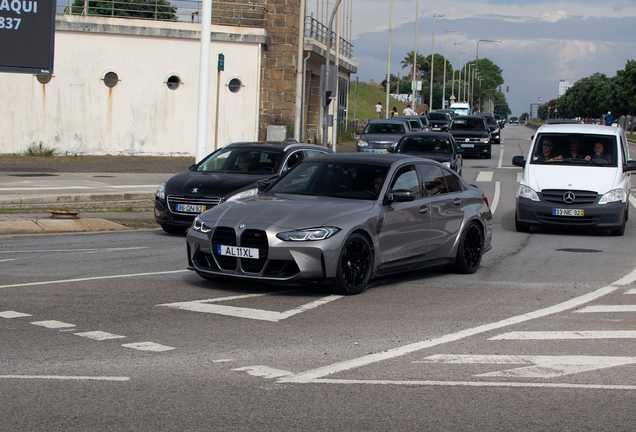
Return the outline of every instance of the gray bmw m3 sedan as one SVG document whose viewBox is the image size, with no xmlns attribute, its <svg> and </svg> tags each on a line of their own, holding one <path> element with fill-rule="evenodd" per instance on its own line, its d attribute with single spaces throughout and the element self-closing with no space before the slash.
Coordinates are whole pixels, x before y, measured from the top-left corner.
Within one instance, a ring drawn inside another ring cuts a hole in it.
<svg viewBox="0 0 636 432">
<path fill-rule="evenodd" d="M 270 182 L 260 182 L 258 195 L 219 205 L 197 216 L 187 236 L 188 268 L 205 278 L 221 277 L 254 280 L 277 284 L 325 283 L 337 294 L 356 294 L 362 292 L 372 278 L 398 272 L 448 264 L 458 273 L 472 274 L 479 268 L 483 253 L 491 249 L 493 222 L 487 199 L 480 189 L 472 185 L 440 163 L 431 160 L 402 155 L 355 153 L 324 155 L 305 160 L 279 178 Z"/>
</svg>

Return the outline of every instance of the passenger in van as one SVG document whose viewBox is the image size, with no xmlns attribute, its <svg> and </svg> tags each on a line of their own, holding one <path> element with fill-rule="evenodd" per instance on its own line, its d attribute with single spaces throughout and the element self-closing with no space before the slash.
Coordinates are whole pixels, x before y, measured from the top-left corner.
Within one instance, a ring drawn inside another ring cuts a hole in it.
<svg viewBox="0 0 636 432">
<path fill-rule="evenodd" d="M 564 159 L 559 154 L 558 157 L 554 151 L 554 145 L 551 139 L 544 137 L 542 147 L 542 153 L 537 156 L 533 159 L 536 161 L 556 161 Z"/>
<path fill-rule="evenodd" d="M 593 159 L 602 158 L 606 159 L 607 161 L 611 163 L 612 161 L 611 155 L 604 152 L 604 145 L 600 142 L 598 142 L 594 144 L 594 153 L 591 157 L 590 155 L 586 156 L 585 160 L 590 161 Z"/>
<path fill-rule="evenodd" d="M 569 148 L 563 156 L 563 158 L 567 159 L 574 158 L 579 158 L 583 159 L 585 157 L 581 154 L 580 149 L 580 143 L 578 139 L 577 138 L 573 138 L 570 142 L 569 144 Z"/>
</svg>

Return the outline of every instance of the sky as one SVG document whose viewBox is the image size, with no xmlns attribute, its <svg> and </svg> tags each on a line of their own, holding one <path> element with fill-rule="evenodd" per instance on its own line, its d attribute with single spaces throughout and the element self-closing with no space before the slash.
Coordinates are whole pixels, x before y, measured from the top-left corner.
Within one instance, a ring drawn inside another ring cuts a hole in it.
<svg viewBox="0 0 636 432">
<path fill-rule="evenodd" d="M 575 81 L 597 72 L 612 76 L 625 67 L 626 61 L 636 59 L 636 0 L 564 0 L 547 1 L 543 0 L 451 0 L 441 1 L 419 0 L 417 52 L 429 57 L 432 48 L 433 14 L 445 16 L 435 18 L 435 52 L 443 56 L 446 35 L 446 53 L 448 61 L 453 62 L 453 49 L 456 42 L 456 62 L 459 69 L 459 53 L 463 51 L 462 59 L 475 60 L 478 40 L 503 40 L 504 44 L 479 42 L 479 58 L 488 58 L 503 70 L 504 88 L 509 87 L 509 92 L 505 94 L 513 117 L 529 111 L 531 103 L 544 103 L 558 96 L 559 81 L 563 79 Z M 351 40 L 358 71 L 352 78 L 367 82 L 371 79 L 382 81 L 387 74 L 390 0 L 352 0 Z M 393 23 L 391 51 L 391 74 L 402 76 L 408 72 L 400 63 L 415 46 L 415 20 L 417 0 L 393 0 Z"/>
</svg>

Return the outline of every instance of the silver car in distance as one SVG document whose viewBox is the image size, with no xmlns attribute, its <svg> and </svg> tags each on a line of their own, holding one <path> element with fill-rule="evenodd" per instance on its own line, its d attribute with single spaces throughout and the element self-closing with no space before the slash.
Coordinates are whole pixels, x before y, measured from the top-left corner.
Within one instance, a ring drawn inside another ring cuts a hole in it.
<svg viewBox="0 0 636 432">
<path fill-rule="evenodd" d="M 479 268 L 483 253 L 491 249 L 493 222 L 487 199 L 479 188 L 471 185 L 440 163 L 430 160 L 395 154 L 354 153 L 319 156 L 304 161 L 270 184 L 260 182 L 258 195 L 214 207 L 197 217 L 187 235 L 188 268 L 205 278 L 223 277 L 283 284 L 325 283 L 337 294 L 356 294 L 362 292 L 372 278 L 398 272 L 448 264 L 458 273 L 472 274 Z"/>
</svg>

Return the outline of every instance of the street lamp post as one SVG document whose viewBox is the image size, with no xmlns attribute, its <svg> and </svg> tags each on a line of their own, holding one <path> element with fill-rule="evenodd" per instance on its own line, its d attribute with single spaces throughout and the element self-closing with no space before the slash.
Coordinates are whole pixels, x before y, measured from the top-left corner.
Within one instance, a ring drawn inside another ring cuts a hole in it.
<svg viewBox="0 0 636 432">
<path fill-rule="evenodd" d="M 434 62 L 435 50 L 434 46 L 435 34 L 435 17 L 442 17 L 446 15 L 440 14 L 433 14 L 433 25 L 432 44 L 431 67 L 430 93 L 429 104 L 429 112 L 433 107 L 432 103 L 433 97 L 433 82 Z"/>
<path fill-rule="evenodd" d="M 444 71 L 443 82 L 442 103 L 442 109 L 446 108 L 445 103 L 445 89 L 446 81 L 447 69 L 446 65 L 447 59 L 446 60 L 447 49 L 446 51 L 447 43 L 447 34 L 450 32 L 455 32 L 455 30 L 445 30 L 444 61 Z"/>
<path fill-rule="evenodd" d="M 389 119 L 389 111 L 391 80 L 390 82 L 391 77 L 390 73 L 391 67 L 391 50 L 392 28 L 393 2 L 393 0 L 391 0 L 390 3 L 389 26 L 388 41 L 388 50 L 387 73 L 386 100 L 385 105 L 385 118 Z"/>
<path fill-rule="evenodd" d="M 468 53 L 464 52 L 460 52 L 459 63 L 460 68 L 459 69 L 459 81 L 458 85 L 459 87 L 459 92 L 458 101 L 462 101 L 462 85 L 463 87 L 462 80 L 462 72 L 464 68 L 462 65 L 462 55 Z M 464 80 L 465 78 L 465 71 L 464 73 Z"/>
<path fill-rule="evenodd" d="M 470 81 L 472 70 L 473 65 L 469 63 L 468 68 L 468 74 L 465 78 L 465 95 L 467 99 L 466 102 L 470 103 Z"/>
<path fill-rule="evenodd" d="M 480 42 L 484 42 L 497 43 L 504 44 L 505 42 L 501 40 L 479 40 L 477 41 L 476 54 L 476 64 L 477 66 L 478 58 L 478 50 L 479 44 Z"/>
<path fill-rule="evenodd" d="M 452 87 L 451 97 L 454 101 L 455 97 L 454 93 L 455 75 L 455 63 L 456 47 L 457 45 L 461 45 L 463 43 L 459 42 L 454 42 L 454 46 L 453 53 L 454 51 L 453 58 L 453 64 L 452 69 L 453 67 Z M 461 65 L 461 60 L 460 63 Z"/>
<path fill-rule="evenodd" d="M 415 33 L 415 38 L 413 64 L 412 90 L 413 96 L 412 95 L 413 102 L 413 110 L 417 113 L 416 104 L 417 104 L 416 95 L 417 67 L 417 44 L 418 32 L 419 10 L 419 0 L 416 0 L 416 10 Z"/>
<path fill-rule="evenodd" d="M 330 19 L 328 26 L 326 40 L 326 53 L 324 85 L 325 94 L 330 87 L 330 63 L 332 27 L 335 16 L 342 0 L 336 0 Z M 322 103 L 324 108 L 323 111 L 323 122 L 322 145 L 328 148 L 328 129 L 329 105 L 326 94 L 320 95 L 323 99 Z M 337 76 L 335 78 L 337 81 Z"/>
</svg>

